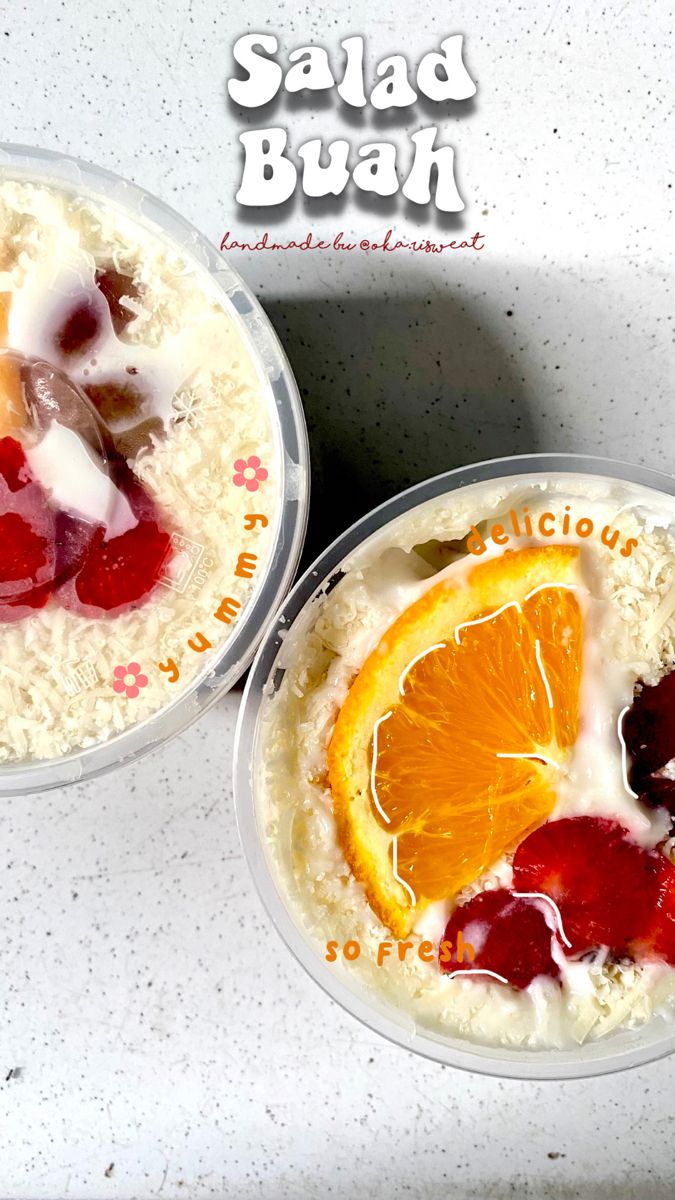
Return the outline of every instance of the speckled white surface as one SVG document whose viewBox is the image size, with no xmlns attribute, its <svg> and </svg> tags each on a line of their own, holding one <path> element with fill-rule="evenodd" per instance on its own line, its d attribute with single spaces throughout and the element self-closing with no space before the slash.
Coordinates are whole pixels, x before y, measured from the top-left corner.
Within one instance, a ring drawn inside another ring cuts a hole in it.
<svg viewBox="0 0 675 1200">
<path fill-rule="evenodd" d="M 306 399 L 316 470 L 311 547 L 401 485 L 452 465 L 500 453 L 552 449 L 600 452 L 672 470 L 672 120 L 672 10 L 662 3 L 417 4 L 394 13 L 386 0 L 344 0 L 327 10 L 280 3 L 271 22 L 263 0 L 225 5 L 209 0 L 26 4 L 10 0 L 0 12 L 0 89 L 3 138 L 72 152 L 126 174 L 173 203 L 217 242 L 225 231 L 381 235 L 389 224 L 412 233 L 411 216 L 347 206 L 331 212 L 296 203 L 278 219 L 236 213 L 239 119 L 224 100 L 232 40 L 245 30 L 274 28 L 288 47 L 365 32 L 372 58 L 403 49 L 418 56 L 451 31 L 467 34 L 467 61 L 479 83 L 477 100 L 446 124 L 457 155 L 467 214 L 455 227 L 486 232 L 485 252 L 451 259 L 299 254 L 234 255 L 236 264 L 266 304 L 291 355 Z M 234 693 L 179 741 L 148 760 L 90 786 L 0 803 L 2 948 L 0 1050 L 1 1123 L 0 1194 L 9 1197 L 252 1197 L 396 1196 L 499 1200 L 509 1197 L 671 1200 L 675 1186 L 672 1143 L 674 1059 L 615 1079 L 543 1086 L 493 1081 L 436 1067 L 379 1041 L 332 1005 L 291 960 L 266 922 L 239 851 L 231 804 L 230 745 L 239 695 Z M 315 129 L 372 141 L 371 116 L 344 124 L 335 103 L 327 109 L 277 112 L 296 145 Z M 429 110 L 410 114 L 410 130 L 433 121 Z M 419 222 L 426 235 L 438 227 L 430 212 Z"/>
</svg>

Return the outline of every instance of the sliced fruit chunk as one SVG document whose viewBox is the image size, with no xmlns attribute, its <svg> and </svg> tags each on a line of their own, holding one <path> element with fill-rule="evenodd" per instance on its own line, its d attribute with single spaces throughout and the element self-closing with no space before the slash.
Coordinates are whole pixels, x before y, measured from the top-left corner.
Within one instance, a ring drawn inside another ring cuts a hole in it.
<svg viewBox="0 0 675 1200">
<path fill-rule="evenodd" d="M 67 512 L 52 508 L 49 495 L 32 474 L 21 444 L 11 437 L 0 438 L 0 622 L 17 621 L 44 605 L 53 591 L 78 572 L 95 542 L 101 540 L 104 529 Z"/>
<path fill-rule="evenodd" d="M 561 971 L 552 954 L 552 943 L 556 935 L 554 913 L 547 917 L 544 902 L 516 896 L 510 889 L 497 889 L 477 894 L 466 904 L 457 908 L 447 924 L 439 952 L 439 964 L 442 972 L 448 974 L 467 972 L 489 972 L 518 989 L 525 989 L 536 977 L 545 976 L 557 979 Z M 447 946 L 444 954 L 443 941 Z"/>
<path fill-rule="evenodd" d="M 646 960 L 661 960 L 675 967 L 675 866 L 661 853 L 657 872 L 658 884 L 658 892 L 655 906 L 648 918 L 643 932 L 630 943 L 629 949 L 632 956 L 639 961 Z"/>
<path fill-rule="evenodd" d="M 7 345 L 9 312 L 11 304 L 11 293 L 0 293 L 0 436 L 15 433 L 25 425 L 26 417 L 21 381 L 20 372 L 11 354 L 5 353 L 4 349 Z"/>
<path fill-rule="evenodd" d="M 110 475 L 115 485 L 127 500 L 138 524 L 120 535 L 106 540 L 104 530 L 100 528 L 76 578 L 70 580 L 59 592 L 59 600 L 66 607 L 94 617 L 118 615 L 145 601 L 160 577 L 171 548 L 170 536 L 161 526 L 159 513 L 152 498 L 123 459 L 114 457 L 109 462 Z"/>
<path fill-rule="evenodd" d="M 48 559 L 48 540 L 37 532 L 24 517 L 15 512 L 0 513 L 0 588 L 7 584 L 23 583 L 27 580 L 34 581 L 41 569 L 46 566 Z"/>
<path fill-rule="evenodd" d="M 160 523 L 160 517 L 153 500 L 122 458 L 115 458 L 109 465 L 114 484 L 127 499 L 139 524 L 116 537 L 107 540 L 103 530 L 98 530 L 97 538 L 88 552 L 78 575 L 59 591 L 60 603 L 89 617 L 113 617 L 141 604 L 153 589 L 171 552 L 171 539 Z"/>
<path fill-rule="evenodd" d="M 513 864 L 513 884 L 516 891 L 541 892 L 553 899 L 559 909 L 565 935 L 570 943 L 569 953 L 575 953 L 604 946 L 617 955 L 630 954 L 632 942 L 648 929 L 657 907 L 664 857 L 659 851 L 645 849 L 631 840 L 626 829 L 614 820 L 590 816 L 576 816 L 547 823 L 529 835 L 517 848 Z"/>
<path fill-rule="evenodd" d="M 340 712 L 328 752 L 328 769 L 339 839 L 346 858 L 378 917 L 399 937 L 405 936 L 428 901 L 453 895 L 493 863 L 504 850 L 546 819 L 555 804 L 555 777 L 577 735 L 583 623 L 575 590 L 579 585 L 577 548 L 557 545 L 513 551 L 469 569 L 463 587 L 447 579 L 435 585 L 395 621 L 361 669 Z"/>
<path fill-rule="evenodd" d="M 115 334 L 119 337 L 136 315 L 125 303 L 125 299 L 137 300 L 139 296 L 139 291 L 132 278 L 110 267 L 96 270 L 95 282 L 107 302 Z"/>
<path fill-rule="evenodd" d="M 76 433 L 80 439 L 92 448 L 104 463 L 106 459 L 104 440 L 105 430 L 93 406 L 80 388 L 61 370 L 44 361 L 22 359 L 16 356 L 19 363 L 25 399 L 32 426 L 37 430 L 46 431 L 54 421 Z"/>
<path fill-rule="evenodd" d="M 20 442 L 10 436 L 0 437 L 0 474 L 4 479 L 10 491 L 17 492 L 29 482 L 31 477 L 26 458 Z"/>
<path fill-rule="evenodd" d="M 675 815 L 675 671 L 671 671 L 653 686 L 643 684 L 631 707 L 623 716 L 622 733 L 631 762 L 628 777 L 630 785 L 644 803 L 654 806 L 664 806 Z"/>
<path fill-rule="evenodd" d="M 20 444 L 10 437 L 0 438 L 0 621 L 14 621 L 22 614 L 18 609 L 39 607 L 45 602 L 53 586 L 56 570 L 57 550 L 54 513 L 49 509 L 44 491 L 32 478 Z"/>
<path fill-rule="evenodd" d="M 99 309 L 93 297 L 82 295 L 69 308 L 65 316 L 54 331 L 53 337 L 55 352 L 68 359 L 81 355 L 92 349 L 101 333 Z"/>
<path fill-rule="evenodd" d="M 102 536 L 89 552 L 78 575 L 59 596 L 65 605 L 90 616 L 113 616 L 128 610 L 144 600 L 158 581 L 170 550 L 170 537 L 155 521 L 140 521 L 137 525 L 124 533 L 107 541 Z"/>
<path fill-rule="evenodd" d="M 128 378 L 124 380 L 112 379 L 103 383 L 85 386 L 84 391 L 98 412 L 106 427 L 115 451 L 126 459 L 135 460 L 141 451 L 153 447 L 153 437 L 160 439 L 165 435 L 165 426 L 162 419 L 153 414 L 151 400 L 138 385 Z"/>
</svg>

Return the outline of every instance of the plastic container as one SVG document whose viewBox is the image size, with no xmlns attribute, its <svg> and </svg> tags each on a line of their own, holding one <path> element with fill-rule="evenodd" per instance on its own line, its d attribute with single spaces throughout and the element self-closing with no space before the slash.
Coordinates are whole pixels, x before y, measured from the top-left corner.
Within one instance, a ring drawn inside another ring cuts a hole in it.
<svg viewBox="0 0 675 1200">
<path fill-rule="evenodd" d="M 280 686 L 284 671 L 277 663 L 280 647 L 294 626 L 304 632 L 313 622 L 313 607 L 340 577 L 340 565 L 372 539 L 379 539 L 388 524 L 426 502 L 450 493 L 460 498 L 460 490 L 515 476 L 528 483 L 544 477 L 591 476 L 646 489 L 645 498 L 658 504 L 659 496 L 675 497 L 675 478 L 645 468 L 587 456 L 547 454 L 500 459 L 454 470 L 423 482 L 392 498 L 351 527 L 322 554 L 294 587 L 265 635 L 249 675 L 240 712 L 235 748 L 235 801 L 240 835 L 253 878 L 270 918 L 291 952 L 328 995 L 371 1029 L 402 1046 L 444 1064 L 500 1077 L 536 1079 L 564 1079 L 598 1075 L 636 1066 L 667 1055 L 675 1049 L 675 1025 L 659 1016 L 635 1030 L 624 1030 L 573 1049 L 529 1050 L 497 1047 L 442 1034 L 424 1027 L 375 990 L 361 986 L 354 974 L 339 972 L 324 961 L 325 944 L 311 937 L 263 840 L 260 790 L 261 723 L 272 697 Z"/>
<path fill-rule="evenodd" d="M 43 789 L 86 778 L 134 760 L 182 731 L 231 687 L 250 662 L 265 624 L 292 582 L 302 548 L 306 526 L 309 490 L 308 447 L 304 416 L 295 379 L 272 326 L 251 292 L 224 258 L 198 231 L 169 207 L 140 188 L 110 172 L 60 154 L 12 145 L 0 145 L 0 185 L 8 179 L 43 184 L 99 203 L 133 221 L 196 264 L 234 324 L 253 361 L 273 435 L 278 473 L 278 491 L 271 543 L 266 563 L 221 650 L 205 656 L 204 669 L 159 711 L 108 740 L 55 759 L 11 762 L 0 766 L 0 794 L 14 794 Z"/>
</svg>

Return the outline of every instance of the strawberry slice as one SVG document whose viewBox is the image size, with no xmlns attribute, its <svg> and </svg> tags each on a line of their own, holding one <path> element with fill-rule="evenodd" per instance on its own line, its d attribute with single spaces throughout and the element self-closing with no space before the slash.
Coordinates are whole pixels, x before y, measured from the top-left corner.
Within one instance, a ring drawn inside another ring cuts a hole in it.
<svg viewBox="0 0 675 1200">
<path fill-rule="evenodd" d="M 0 515 L 0 545 L 2 552 L 0 563 L 0 585 L 14 584 L 19 580 L 22 584 L 27 579 L 34 581 L 42 568 L 48 564 L 48 540 L 36 532 L 24 517 L 15 512 L 7 512 Z"/>
<path fill-rule="evenodd" d="M 629 783 L 642 802 L 654 806 L 664 806 L 675 816 L 675 771 L 670 768 L 675 765 L 675 671 L 671 671 L 654 686 L 643 685 L 632 705 L 623 718 L 622 733 L 631 762 L 629 773 Z"/>
<path fill-rule="evenodd" d="M 10 436 L 0 437 L 0 474 L 11 491 L 16 492 L 22 489 L 32 479 L 21 444 L 15 439 Z"/>
<path fill-rule="evenodd" d="M 70 309 L 66 316 L 54 333 L 54 347 L 63 356 L 69 358 L 75 355 L 81 355 L 92 348 L 101 332 L 99 312 L 93 298 L 83 295 Z"/>
<path fill-rule="evenodd" d="M 533 832 L 518 846 L 513 863 L 513 884 L 516 891 L 541 892 L 553 899 L 559 909 L 565 933 L 574 953 L 603 946 L 619 955 L 630 953 L 630 944 L 646 929 L 657 904 L 662 856 L 658 851 L 644 849 L 631 840 L 625 828 L 614 820 L 589 816 L 577 816 L 549 822 Z"/>
<path fill-rule="evenodd" d="M 78 575 L 68 586 L 65 603 L 90 616 L 116 615 L 129 609 L 145 599 L 157 582 L 170 551 L 170 536 L 154 521 L 144 520 L 122 534 L 109 540 L 101 538 L 90 551 Z"/>
<path fill-rule="evenodd" d="M 80 569 L 95 538 L 102 535 L 102 529 L 68 513 L 51 509 L 47 494 L 32 475 L 21 444 L 11 437 L 0 438 L 0 622 L 17 621 L 44 606 L 52 592 Z"/>
<path fill-rule="evenodd" d="M 630 945 L 630 953 L 637 960 L 661 960 L 675 966 L 675 866 L 663 855 L 659 853 L 658 882 L 658 894 L 656 904 L 641 935 L 633 940 Z"/>
<path fill-rule="evenodd" d="M 538 901 L 519 897 L 507 888 L 478 893 L 466 904 L 456 909 L 446 927 L 442 942 L 452 942 L 451 960 L 446 963 L 442 943 L 438 954 L 441 972 L 448 974 L 473 970 L 490 971 L 519 990 L 523 990 L 538 976 L 559 977 L 559 967 L 552 956 L 552 940 L 555 934 L 545 910 L 546 901 Z M 459 962 L 458 938 L 460 934 L 464 949 Z M 467 945 L 475 951 L 473 961 L 467 950 Z"/>
<path fill-rule="evenodd" d="M 117 615 L 142 601 L 154 587 L 170 551 L 170 536 L 161 528 L 153 501 L 122 459 L 116 459 L 109 465 L 114 482 L 127 499 L 139 524 L 116 537 L 106 541 L 104 529 L 66 512 L 51 510 L 44 489 L 33 478 L 20 443 L 11 437 L 0 438 L 0 622 L 16 621 L 43 606 L 56 588 L 62 605 L 90 616 Z"/>
<path fill-rule="evenodd" d="M 0 440 L 0 622 L 15 621 L 45 603 L 53 586 L 56 569 L 57 551 L 54 514 L 48 507 L 44 491 L 32 478 L 20 443 L 8 436 Z"/>
<path fill-rule="evenodd" d="M 59 592 L 59 599 L 65 607 L 93 617 L 116 616 L 145 601 L 160 577 L 171 548 L 170 536 L 161 526 L 157 509 L 151 497 L 123 459 L 115 457 L 108 462 L 111 476 L 116 486 L 125 496 L 138 524 L 116 537 L 106 540 L 104 530 L 100 528 L 75 579 L 71 579 Z"/>
</svg>

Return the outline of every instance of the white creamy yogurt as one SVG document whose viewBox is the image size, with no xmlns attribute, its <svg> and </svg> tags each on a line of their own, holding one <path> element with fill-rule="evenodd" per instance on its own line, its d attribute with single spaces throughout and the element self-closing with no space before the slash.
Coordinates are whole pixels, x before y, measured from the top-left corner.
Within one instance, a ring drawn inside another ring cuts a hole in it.
<svg viewBox="0 0 675 1200">
<path fill-rule="evenodd" d="M 32 474 L 51 495 L 54 506 L 81 517 L 93 524 L 105 525 L 109 539 L 120 535 L 139 524 L 127 500 L 115 485 L 92 451 L 77 433 L 53 420 L 43 437 L 35 446 L 26 449 L 26 455 Z"/>
<path fill-rule="evenodd" d="M 583 586 L 580 590 L 585 628 L 579 737 L 558 779 L 555 818 L 586 813 L 616 818 L 645 847 L 661 843 L 667 831 L 663 813 L 644 810 L 627 786 L 617 725 L 620 713 L 631 702 L 636 679 L 657 677 L 675 664 L 675 617 L 661 608 L 663 595 L 675 585 L 674 500 L 645 491 L 611 479 L 562 475 L 547 481 L 515 479 L 475 485 L 424 504 L 379 530 L 341 565 L 345 578 L 302 615 L 285 637 L 278 664 L 285 668 L 284 682 L 264 710 L 260 771 L 263 781 L 259 799 L 270 834 L 267 857 L 301 926 L 312 931 L 319 947 L 329 938 L 359 940 L 363 951 L 342 976 L 352 989 L 372 992 L 403 1010 L 418 1024 L 438 1032 L 496 1044 L 535 1047 L 573 1045 L 648 1021 L 656 1009 L 675 1012 L 675 970 L 659 964 L 638 965 L 564 959 L 561 983 L 541 978 L 521 992 L 490 981 L 442 977 L 436 963 L 426 964 L 414 955 L 389 970 L 375 967 L 377 944 L 391 935 L 370 910 L 362 890 L 350 875 L 335 834 L 326 775 L 326 752 L 334 722 L 356 672 L 398 615 L 441 578 L 460 583 L 468 569 L 502 551 L 489 540 L 483 556 L 468 555 L 437 572 L 413 552 L 416 545 L 462 539 L 473 524 L 500 521 L 509 510 L 527 504 L 532 516 L 569 504 L 601 528 L 617 526 L 621 539 L 613 552 L 599 537 L 511 538 L 509 550 L 533 544 L 575 544 L 581 546 Z M 431 905 L 416 921 L 414 937 L 439 941 L 454 903 L 450 898 Z M 508 854 L 461 894 L 464 901 L 485 887 L 510 886 L 512 872 Z M 277 843 L 275 829 L 287 828 L 292 813 L 292 847 Z M 626 556 L 619 552 L 630 536 L 639 544 Z"/>
</svg>

